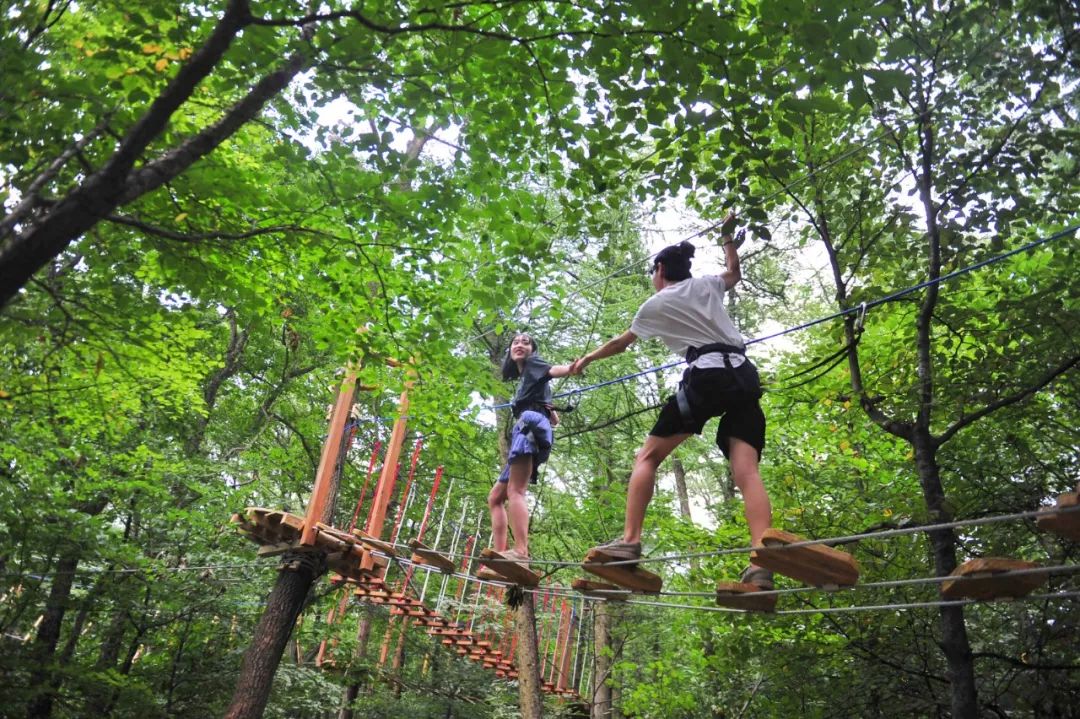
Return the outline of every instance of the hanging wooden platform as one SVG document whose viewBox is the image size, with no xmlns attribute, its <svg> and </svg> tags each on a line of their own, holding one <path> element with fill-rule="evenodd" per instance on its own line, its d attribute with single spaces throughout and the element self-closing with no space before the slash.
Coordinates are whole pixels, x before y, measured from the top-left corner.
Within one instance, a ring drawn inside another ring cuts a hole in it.
<svg viewBox="0 0 1080 719">
<path fill-rule="evenodd" d="M 777 594 L 766 594 L 760 597 L 762 590 L 753 584 L 740 582 L 719 582 L 716 587 L 716 603 L 722 606 L 750 611 L 765 612 L 774 612 L 777 601 Z"/>
<path fill-rule="evenodd" d="M 611 601 L 624 601 L 628 598 L 630 591 L 612 584 L 590 580 L 582 578 L 578 578 L 573 580 L 571 585 L 573 589 L 585 595 L 599 598 Z"/>
<path fill-rule="evenodd" d="M 416 539 L 412 539 L 409 544 L 413 551 L 411 560 L 415 563 L 428 565 L 436 568 L 445 573 L 453 573 L 456 568 L 454 563 L 451 559 L 440 553 L 428 547 Z"/>
<path fill-rule="evenodd" d="M 1080 484 L 1076 491 L 1063 494 L 1058 497 L 1055 507 L 1058 510 L 1072 510 L 1067 512 L 1060 511 L 1047 515 L 1038 518 L 1036 522 L 1038 528 L 1058 535 L 1075 542 L 1080 542 Z"/>
<path fill-rule="evenodd" d="M 504 577 L 512 583 L 524 586 L 537 586 L 540 579 L 539 575 L 521 564 L 490 548 L 486 548 L 481 551 L 481 562 L 497 573 Z"/>
<path fill-rule="evenodd" d="M 589 551 L 582 566 L 584 570 L 626 589 L 644 593 L 658 593 L 662 587 L 662 579 L 657 575 L 641 568 L 640 565 L 626 565 L 604 566 L 605 562 L 620 561 L 595 548 Z"/>
<path fill-rule="evenodd" d="M 762 545 L 751 553 L 751 560 L 757 565 L 795 579 L 809 585 L 821 588 L 831 588 L 854 585 L 858 580 L 860 569 L 857 561 L 850 554 L 822 545 L 811 545 L 787 549 L 786 545 L 807 541 L 801 537 L 776 529 L 769 529 L 763 534 Z"/>
<path fill-rule="evenodd" d="M 957 578 L 944 581 L 941 587 L 941 595 L 948 599 L 966 599 L 987 600 L 1023 597 L 1045 582 L 1049 575 L 1045 573 L 1034 573 L 1019 575 L 1011 575 L 1006 573 L 1019 570 L 1035 569 L 1039 567 L 1038 563 L 1004 558 L 982 558 L 966 561 L 949 575 Z"/>
<path fill-rule="evenodd" d="M 283 511 L 257 507 L 248 507 L 243 514 L 234 514 L 231 520 L 248 538 L 260 545 L 258 556 L 276 556 L 292 551 L 303 552 L 324 551 L 329 568 L 347 580 L 359 581 L 372 574 L 375 570 L 364 570 L 359 566 L 365 552 L 350 535 L 320 522 L 316 524 L 314 545 L 305 545 L 300 542 L 304 527 L 304 518 Z"/>
</svg>

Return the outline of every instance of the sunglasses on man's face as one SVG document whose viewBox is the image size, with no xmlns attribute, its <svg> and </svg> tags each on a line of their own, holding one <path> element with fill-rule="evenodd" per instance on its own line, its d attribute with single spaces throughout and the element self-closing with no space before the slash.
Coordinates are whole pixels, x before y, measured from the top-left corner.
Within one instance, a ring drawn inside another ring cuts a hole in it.
<svg viewBox="0 0 1080 719">
<path fill-rule="evenodd" d="M 658 266 L 659 265 L 654 265 L 650 267 L 647 271 L 647 275 L 651 277 L 653 275 L 654 275 L 657 270 Z"/>
</svg>

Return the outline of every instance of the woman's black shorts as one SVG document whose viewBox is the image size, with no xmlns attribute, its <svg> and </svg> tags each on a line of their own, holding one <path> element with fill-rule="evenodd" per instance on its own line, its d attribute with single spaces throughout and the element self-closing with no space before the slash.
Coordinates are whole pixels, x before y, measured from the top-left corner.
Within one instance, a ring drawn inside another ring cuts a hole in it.
<svg viewBox="0 0 1080 719">
<path fill-rule="evenodd" d="M 665 403 L 650 434 L 663 437 L 686 433 L 701 434 L 705 423 L 714 416 L 720 418 L 715 441 L 725 456 L 729 456 L 729 438 L 734 437 L 745 441 L 756 449 L 760 458 L 765 445 L 766 420 L 759 403 L 761 393 L 760 380 L 756 367 L 747 359 L 737 368 L 690 368 L 684 374 L 680 387 L 689 386 L 688 397 L 693 420 L 685 420 L 674 395 Z"/>
</svg>

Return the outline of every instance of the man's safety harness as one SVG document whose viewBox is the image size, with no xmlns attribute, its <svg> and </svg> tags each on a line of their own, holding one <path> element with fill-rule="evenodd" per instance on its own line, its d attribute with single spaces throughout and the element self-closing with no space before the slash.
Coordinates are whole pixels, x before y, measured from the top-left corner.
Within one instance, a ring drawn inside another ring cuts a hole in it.
<svg viewBox="0 0 1080 719">
<path fill-rule="evenodd" d="M 712 343 L 697 347 L 688 347 L 686 354 L 686 362 L 691 364 L 702 355 L 714 353 L 724 353 L 724 366 L 730 370 L 734 369 L 730 358 L 732 354 L 745 357 L 745 348 L 723 343 Z M 676 396 L 676 401 L 681 415 L 685 423 L 692 424 L 694 420 L 692 409 L 692 404 L 697 401 L 697 395 L 691 390 L 688 376 L 690 367 L 680 383 Z M 739 374 L 734 374 L 735 379 L 741 388 L 747 390 Z"/>
</svg>

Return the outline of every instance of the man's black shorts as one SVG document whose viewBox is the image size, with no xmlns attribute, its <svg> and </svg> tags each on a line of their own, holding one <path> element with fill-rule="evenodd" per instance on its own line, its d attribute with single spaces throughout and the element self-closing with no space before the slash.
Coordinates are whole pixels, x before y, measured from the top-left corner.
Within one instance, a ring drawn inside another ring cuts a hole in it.
<svg viewBox="0 0 1080 719">
<path fill-rule="evenodd" d="M 663 437 L 686 433 L 700 434 L 706 422 L 713 417 L 720 417 L 715 441 L 725 456 L 729 456 L 729 438 L 734 437 L 744 441 L 757 449 L 759 461 L 765 444 L 766 419 L 759 403 L 761 394 L 760 381 L 756 367 L 748 360 L 736 368 L 691 368 L 686 371 L 680 387 L 689 382 L 689 394 L 692 422 L 684 420 L 675 397 L 668 398 L 650 434 Z"/>
</svg>

